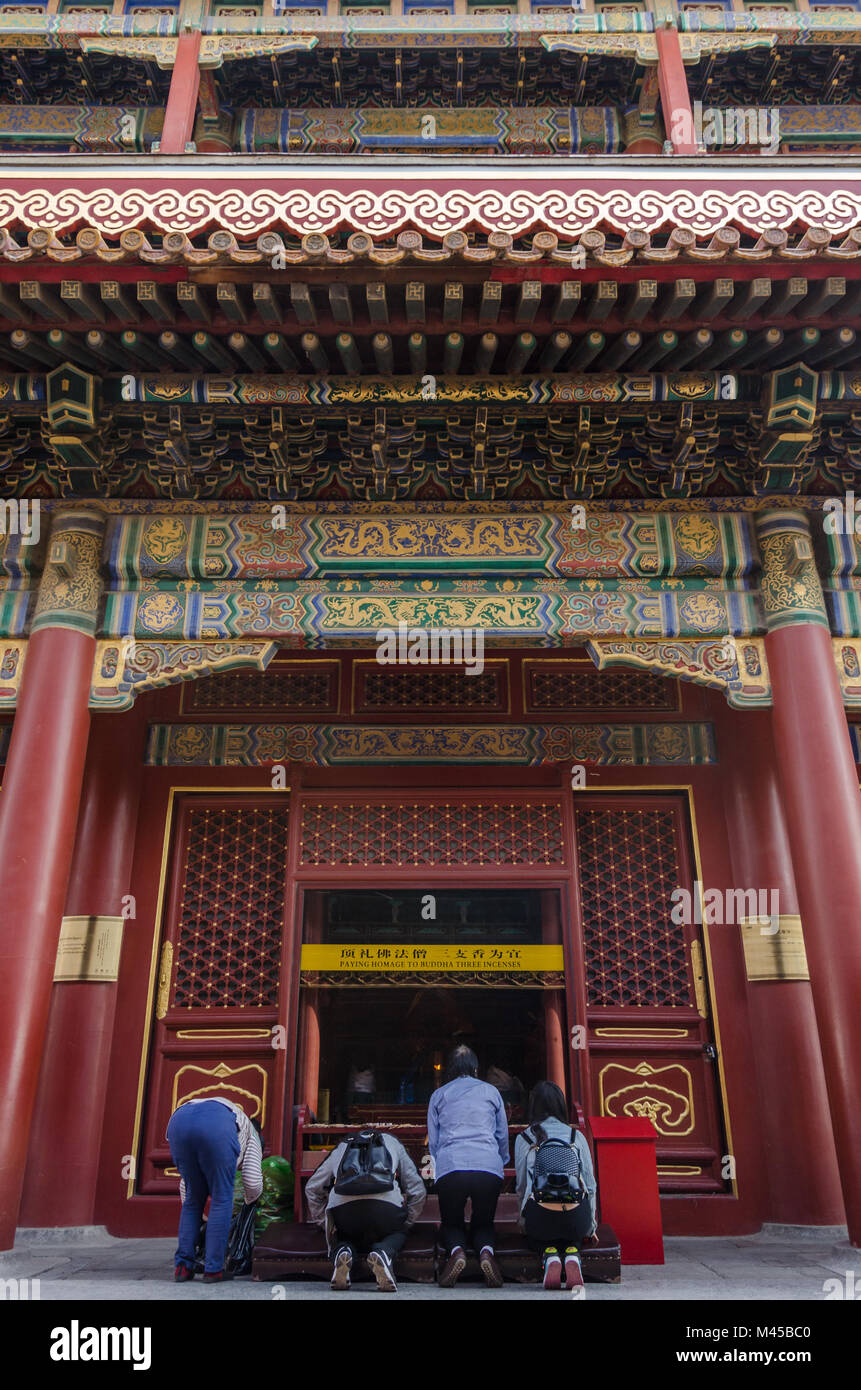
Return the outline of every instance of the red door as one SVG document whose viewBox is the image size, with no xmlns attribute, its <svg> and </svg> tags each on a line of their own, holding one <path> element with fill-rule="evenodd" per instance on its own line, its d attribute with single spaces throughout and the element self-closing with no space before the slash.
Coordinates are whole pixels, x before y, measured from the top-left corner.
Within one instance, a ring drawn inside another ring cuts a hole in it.
<svg viewBox="0 0 861 1390">
<path fill-rule="evenodd" d="M 286 913 L 288 802 L 284 795 L 188 795 L 180 800 L 174 829 L 170 884 L 166 902 L 139 1189 L 143 1193 L 175 1192 L 178 1175 L 173 1167 L 164 1132 L 172 1112 L 182 1100 L 216 1094 L 233 1098 L 264 1125 L 268 1150 L 283 1151 L 281 1106 L 272 1100 L 283 1095 L 286 1031 L 272 1032 L 282 1017 L 282 966 Z"/>
<path fill-rule="evenodd" d="M 650 1119 L 656 1129 L 660 1187 L 667 1192 L 724 1192 L 729 1184 L 721 1175 L 723 1150 L 717 1058 L 712 1034 L 701 926 L 673 922 L 674 890 L 681 887 L 694 894 L 687 801 L 683 794 L 616 794 L 576 796 L 574 812 L 586 973 L 592 1114 Z"/>
</svg>

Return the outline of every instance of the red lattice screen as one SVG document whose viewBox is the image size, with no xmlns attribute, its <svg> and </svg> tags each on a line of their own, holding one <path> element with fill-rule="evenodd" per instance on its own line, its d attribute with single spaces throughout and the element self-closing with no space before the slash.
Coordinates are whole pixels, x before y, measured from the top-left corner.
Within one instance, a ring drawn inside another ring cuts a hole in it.
<svg viewBox="0 0 861 1390">
<path fill-rule="evenodd" d="M 345 803 L 334 801 L 323 803 L 306 803 L 303 810 L 301 863 L 308 865 L 530 865 L 563 864 L 565 860 L 560 805 L 556 803 L 426 804 Z"/>
<path fill-rule="evenodd" d="M 677 683 L 649 672 L 630 670 L 598 671 L 590 663 L 557 665 L 528 663 L 527 710 L 538 713 L 556 711 L 572 713 L 589 709 L 602 710 L 653 710 L 670 711 L 678 708 Z"/>
<path fill-rule="evenodd" d="M 412 670 L 395 667 L 365 670 L 361 693 L 356 705 L 356 712 L 438 709 L 499 710 L 503 707 L 504 668 L 490 666 L 478 675 L 468 675 L 462 670 L 449 668 Z"/>
<path fill-rule="evenodd" d="M 264 672 L 241 670 L 218 673 L 191 683 L 184 692 L 183 708 L 190 712 L 286 711 L 332 713 L 336 706 L 339 669 L 337 663 L 309 662 L 284 667 L 276 663 Z"/>
<path fill-rule="evenodd" d="M 277 1006 L 284 904 L 288 808 L 284 807 L 254 807 L 195 808 L 189 811 L 179 911 L 173 1007 L 178 1009 L 199 1008 L 260 1008 Z"/>
<path fill-rule="evenodd" d="M 671 922 L 672 890 L 685 885 L 677 840 L 677 821 L 672 811 L 664 808 L 616 809 L 575 807 L 588 996 L 589 1006 L 641 1006 L 668 1007 L 692 1004 L 683 926 Z"/>
</svg>

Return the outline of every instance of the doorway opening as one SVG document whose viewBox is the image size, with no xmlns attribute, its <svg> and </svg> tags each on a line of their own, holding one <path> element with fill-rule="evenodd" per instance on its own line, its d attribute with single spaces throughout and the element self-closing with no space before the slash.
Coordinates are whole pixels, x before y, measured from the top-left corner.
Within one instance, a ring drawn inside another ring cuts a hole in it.
<svg viewBox="0 0 861 1390">
<path fill-rule="evenodd" d="M 563 1037 L 565 1012 L 558 891 L 517 889 L 445 889 L 432 894 L 404 889 L 309 891 L 305 896 L 297 1098 L 321 1123 L 416 1122 L 425 1115 L 430 1096 L 444 1082 L 447 1054 L 459 1043 L 474 1049 L 479 1061 L 479 1075 L 501 1090 L 512 1123 L 523 1122 L 530 1087 L 548 1077 L 565 1086 Z"/>
</svg>

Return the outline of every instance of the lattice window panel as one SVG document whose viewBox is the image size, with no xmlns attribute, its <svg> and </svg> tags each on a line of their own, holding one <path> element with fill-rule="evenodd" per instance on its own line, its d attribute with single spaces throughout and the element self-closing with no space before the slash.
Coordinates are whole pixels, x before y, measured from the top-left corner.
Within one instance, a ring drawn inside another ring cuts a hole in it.
<svg viewBox="0 0 861 1390">
<path fill-rule="evenodd" d="M 676 818 L 671 810 L 661 808 L 635 809 L 602 809 L 583 807 L 575 809 L 587 982 L 588 1004 L 598 1007 L 675 1007 L 693 1004 L 682 925 L 671 922 L 672 891 L 685 884 L 679 859 Z"/>
<path fill-rule="evenodd" d="M 557 865 L 565 863 L 560 807 L 558 803 L 442 804 L 405 804 L 329 803 L 306 803 L 303 810 L 301 863 L 311 865 L 340 865 L 344 864 L 409 866 L 428 865 Z"/>
<path fill-rule="evenodd" d="M 641 710 L 674 710 L 678 708 L 676 682 L 651 673 L 632 670 L 599 671 L 585 664 L 581 667 L 532 668 L 529 674 L 528 705 L 534 712 L 594 709 Z"/>
<path fill-rule="evenodd" d="M 192 712 L 206 712 L 252 710 L 279 712 L 334 712 L 336 669 L 330 666 L 319 668 L 315 663 L 285 669 L 272 668 L 264 672 L 241 670 L 221 673 L 195 681 L 187 688 L 185 708 Z"/>
<path fill-rule="evenodd" d="M 283 923 L 288 812 L 286 807 L 252 807 L 192 808 L 188 816 L 183 879 L 180 898 L 173 1007 L 182 1009 L 209 1008 L 259 1008 L 277 1006 Z"/>
<path fill-rule="evenodd" d="M 366 670 L 357 712 L 403 709 L 407 710 L 444 708 L 470 710 L 497 710 L 502 707 L 501 684 L 503 673 L 499 668 L 489 668 L 474 677 L 456 669 L 429 669 L 379 668 Z"/>
</svg>

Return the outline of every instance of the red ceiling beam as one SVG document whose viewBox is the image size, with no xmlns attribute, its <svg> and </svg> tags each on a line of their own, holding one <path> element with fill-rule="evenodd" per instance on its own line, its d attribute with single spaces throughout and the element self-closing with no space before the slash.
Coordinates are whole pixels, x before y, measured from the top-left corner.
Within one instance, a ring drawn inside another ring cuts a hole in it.
<svg viewBox="0 0 861 1390">
<path fill-rule="evenodd" d="M 196 115 L 200 80 L 199 55 L 201 36 L 199 31 L 180 34 L 178 40 L 176 58 L 172 74 L 162 134 L 157 152 L 164 155 L 185 154 L 191 142 Z"/>
</svg>

